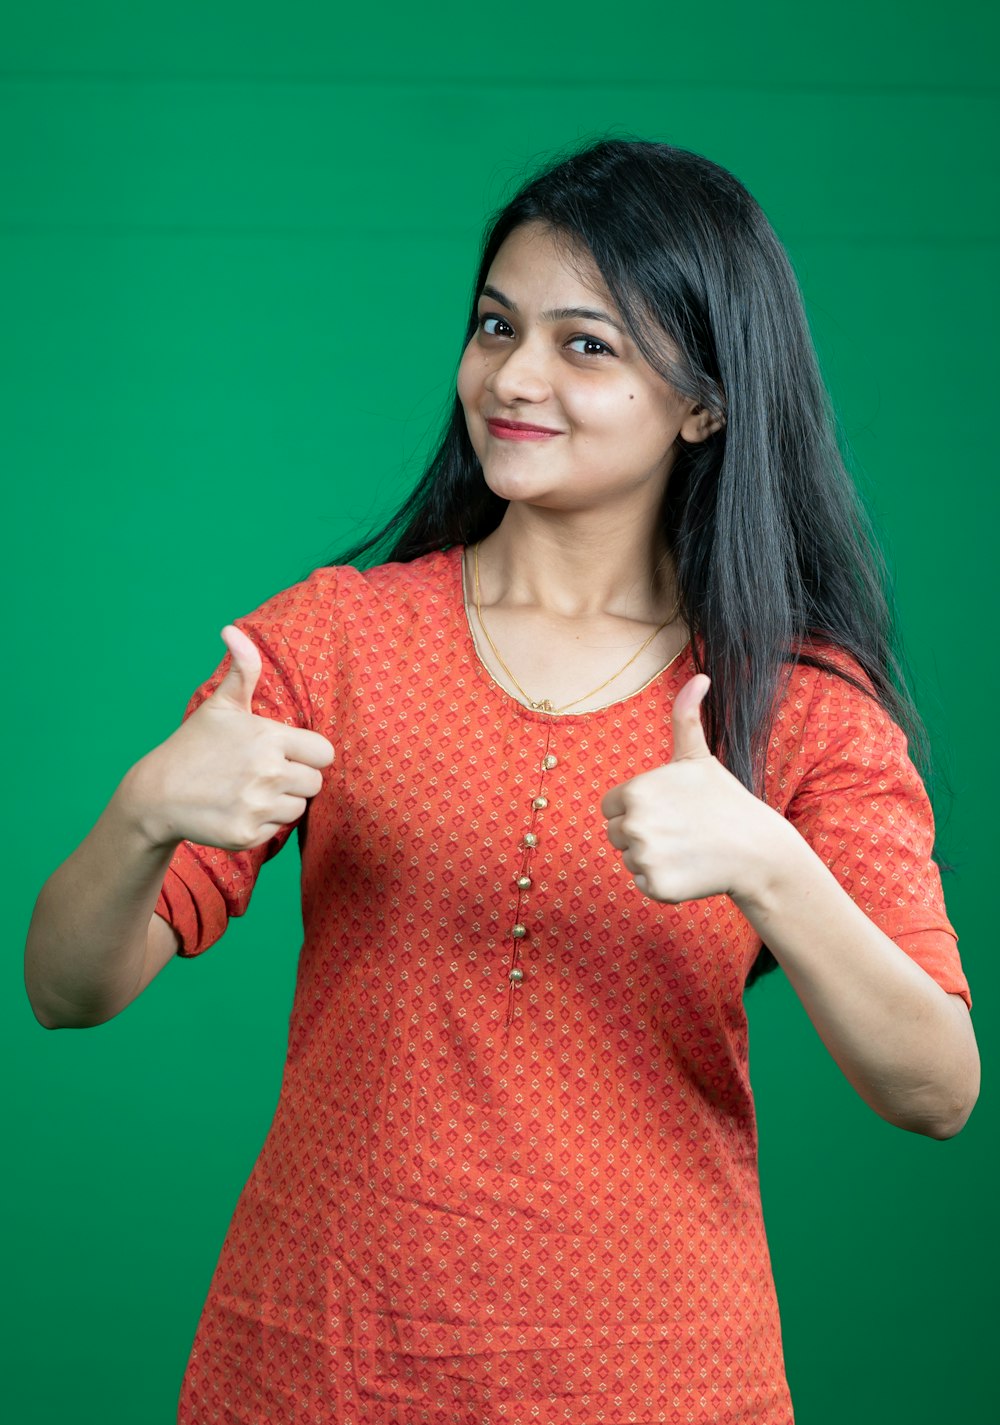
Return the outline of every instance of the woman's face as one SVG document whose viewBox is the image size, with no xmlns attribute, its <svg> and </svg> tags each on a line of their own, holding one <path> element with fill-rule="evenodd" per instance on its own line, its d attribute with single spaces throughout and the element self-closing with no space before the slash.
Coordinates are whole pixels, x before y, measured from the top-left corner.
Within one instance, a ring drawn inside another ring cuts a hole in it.
<svg viewBox="0 0 1000 1425">
<path fill-rule="evenodd" d="M 627 503 L 659 506 L 674 457 L 674 444 L 679 434 L 690 440 L 703 439 L 713 428 L 700 408 L 676 392 L 645 360 L 626 333 L 590 256 L 538 222 L 515 229 L 497 253 L 478 303 L 479 324 L 462 357 L 457 386 L 471 440 L 490 489 L 502 498 L 568 511 Z"/>
</svg>

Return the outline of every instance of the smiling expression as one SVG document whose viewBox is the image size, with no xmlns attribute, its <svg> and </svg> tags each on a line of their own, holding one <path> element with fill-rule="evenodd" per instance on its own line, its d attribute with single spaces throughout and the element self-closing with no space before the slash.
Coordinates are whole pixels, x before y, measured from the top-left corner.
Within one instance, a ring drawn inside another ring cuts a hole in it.
<svg viewBox="0 0 1000 1425">
<path fill-rule="evenodd" d="M 628 336 L 589 254 L 538 222 L 518 227 L 499 248 L 478 301 L 478 325 L 464 353 L 458 374 L 458 390 L 472 443 L 489 486 L 499 497 L 568 511 L 626 501 L 644 507 L 660 504 L 679 436 L 697 441 L 709 433 L 694 403 L 681 396 L 648 363 Z"/>
</svg>

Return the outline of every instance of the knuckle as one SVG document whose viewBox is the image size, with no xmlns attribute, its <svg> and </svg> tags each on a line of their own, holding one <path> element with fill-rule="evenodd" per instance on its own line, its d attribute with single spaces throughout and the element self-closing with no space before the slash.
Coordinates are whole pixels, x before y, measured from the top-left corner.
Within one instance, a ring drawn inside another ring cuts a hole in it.
<svg viewBox="0 0 1000 1425">
<path fill-rule="evenodd" d="M 273 797 L 258 794 L 248 801 L 243 810 L 244 824 L 250 830 L 250 834 L 257 834 L 262 824 L 270 819 L 273 808 Z"/>
<path fill-rule="evenodd" d="M 249 849 L 256 843 L 260 830 L 260 819 L 247 815 L 240 817 L 234 829 L 238 843 L 240 849 Z"/>
<path fill-rule="evenodd" d="M 287 769 L 287 764 L 283 756 L 272 745 L 262 750 L 255 762 L 254 769 L 255 780 L 260 786 L 271 789 L 276 785 L 282 775 Z"/>
</svg>

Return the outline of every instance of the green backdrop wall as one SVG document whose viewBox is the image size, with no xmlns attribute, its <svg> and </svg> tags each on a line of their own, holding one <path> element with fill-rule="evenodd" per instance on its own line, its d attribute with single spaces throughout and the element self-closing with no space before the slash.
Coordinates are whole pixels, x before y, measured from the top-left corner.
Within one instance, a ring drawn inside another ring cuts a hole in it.
<svg viewBox="0 0 1000 1425">
<path fill-rule="evenodd" d="M 5 1174 L 5 1417 L 22 1425 L 166 1425 L 223 1232 L 276 1104 L 296 958 L 296 862 L 291 848 L 266 872 L 250 916 L 198 963 L 174 963 L 124 1016 L 94 1031 L 45 1034 L 32 1019 L 20 982 L 20 946 L 38 885 L 84 833 L 125 768 L 175 726 L 190 690 L 216 663 L 220 625 L 328 558 L 407 488 L 449 393 L 481 219 L 525 168 L 552 149 L 607 132 L 662 138 L 705 153 L 737 172 L 765 206 L 794 259 L 857 473 L 887 537 L 919 700 L 935 739 L 942 848 L 956 868 L 945 884 L 973 986 L 986 1066 L 983 1100 L 961 1137 L 942 1144 L 888 1128 L 852 1094 L 779 975 L 750 992 L 753 1067 L 760 1117 L 765 1201 L 799 1425 L 972 1425 L 994 1410 L 997 1122 L 991 1071 L 998 987 L 987 896 L 995 874 L 994 761 L 983 750 L 996 704 L 994 557 L 998 508 L 991 437 L 997 369 L 993 321 L 1000 222 L 986 177 L 997 135 L 997 26 L 986 5 L 845 0 L 816 12 L 786 0 L 762 8 L 724 0 L 677 15 L 654 3 L 497 8 L 203 0 L 5 0 L 0 9 L 0 444 L 8 511 L 5 770 L 11 944 L 3 960 L 10 1156 Z"/>
</svg>

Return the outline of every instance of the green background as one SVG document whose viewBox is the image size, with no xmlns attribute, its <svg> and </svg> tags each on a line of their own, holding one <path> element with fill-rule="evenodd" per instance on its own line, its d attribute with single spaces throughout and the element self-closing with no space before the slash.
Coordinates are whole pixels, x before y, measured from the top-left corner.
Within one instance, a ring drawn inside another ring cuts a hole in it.
<svg viewBox="0 0 1000 1425">
<path fill-rule="evenodd" d="M 959 1425 L 991 1419 L 995 1408 L 997 1116 L 991 1077 L 998 986 L 987 901 L 995 873 L 995 650 L 995 307 L 1000 226 L 989 177 L 997 131 L 997 25 L 985 5 L 846 0 L 817 14 L 785 1 L 762 8 L 728 0 L 674 14 L 662 4 L 503 7 L 233 3 L 6 0 L 0 14 L 0 448 L 10 520 L 5 651 L 11 944 L 3 960 L 10 1155 L 5 1173 L 5 1417 L 22 1425 L 167 1425 L 221 1238 L 276 1104 L 296 958 L 296 860 L 291 848 L 264 875 L 251 915 L 198 963 L 174 963 L 124 1016 L 94 1031 L 46 1034 L 34 1022 L 21 987 L 20 944 L 38 885 L 85 832 L 126 767 L 175 726 L 190 690 L 217 662 L 220 625 L 331 556 L 406 490 L 449 395 L 482 218 L 526 168 L 552 149 L 609 132 L 660 138 L 706 153 L 738 174 L 765 206 L 795 263 L 856 472 L 887 539 L 918 697 L 934 738 L 942 851 L 957 868 L 945 885 L 973 987 L 986 1067 L 983 1100 L 961 1137 L 941 1144 L 887 1127 L 852 1094 L 779 975 L 750 993 L 765 1202 L 799 1425 Z"/>
</svg>

